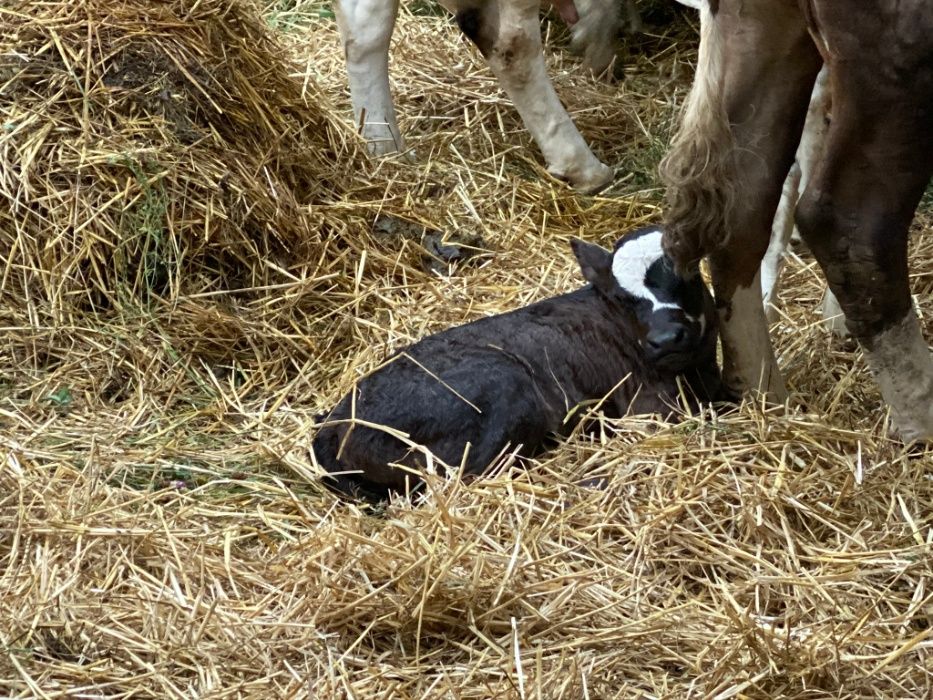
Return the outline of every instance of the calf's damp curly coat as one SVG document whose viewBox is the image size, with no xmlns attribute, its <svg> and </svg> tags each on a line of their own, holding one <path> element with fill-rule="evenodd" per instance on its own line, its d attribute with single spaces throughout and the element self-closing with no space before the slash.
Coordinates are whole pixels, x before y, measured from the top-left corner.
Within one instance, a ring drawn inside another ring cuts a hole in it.
<svg viewBox="0 0 933 700">
<path fill-rule="evenodd" d="M 588 406 L 597 404 L 609 418 L 632 413 L 672 413 L 681 390 L 693 401 L 705 402 L 723 399 L 716 357 L 717 333 L 712 299 L 699 274 L 689 279 L 678 275 L 661 249 L 661 229 L 649 227 L 621 238 L 613 252 L 575 239 L 571 245 L 589 284 L 582 289 L 434 334 L 394 354 L 387 363 L 363 379 L 330 413 L 312 444 L 317 461 L 329 474 L 324 481 L 344 494 L 376 501 L 417 487 L 426 465 L 425 448 L 449 467 L 463 464 L 465 474 L 481 474 L 501 453 L 512 448 L 525 457 L 539 452 L 556 436 L 568 435 Z"/>
</svg>

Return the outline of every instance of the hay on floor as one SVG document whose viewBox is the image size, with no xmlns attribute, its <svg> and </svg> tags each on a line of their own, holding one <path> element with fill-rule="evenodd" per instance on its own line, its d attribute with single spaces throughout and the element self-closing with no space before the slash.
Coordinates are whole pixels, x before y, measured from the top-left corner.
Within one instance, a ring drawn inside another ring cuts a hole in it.
<svg viewBox="0 0 933 700">
<path fill-rule="evenodd" d="M 907 450 L 887 437 L 887 415 L 857 350 L 833 338 L 818 324 L 819 275 L 811 259 L 792 257 L 774 337 L 796 401 L 785 411 L 746 404 L 727 414 L 701 413 L 669 425 L 644 416 L 606 423 L 594 438 L 577 437 L 537 460 L 469 484 L 434 482 L 424 505 L 396 502 L 374 517 L 323 492 L 308 450 L 315 417 L 393 349 L 433 331 L 580 285 L 567 241 L 574 234 L 604 243 L 659 214 L 655 170 L 687 86 L 695 50 L 689 18 L 629 42 L 626 83 L 611 86 L 591 80 L 561 50 L 548 53 L 556 87 L 597 154 L 620 169 L 617 185 L 598 198 L 581 198 L 545 177 L 539 156 L 490 73 L 448 19 L 412 2 L 397 26 L 392 68 L 402 125 L 418 159 L 368 160 L 351 130 L 338 37 L 329 7 L 315 0 L 257 6 L 237 0 L 44 0 L 0 7 L 0 602 L 0 695 L 13 697 L 606 698 L 920 698 L 933 694 L 933 485 L 930 450 Z M 421 267 L 420 230 L 485 240 L 486 255 L 438 275 Z M 915 227 L 912 282 L 928 338 L 933 337 L 933 221 L 928 202 Z"/>
</svg>

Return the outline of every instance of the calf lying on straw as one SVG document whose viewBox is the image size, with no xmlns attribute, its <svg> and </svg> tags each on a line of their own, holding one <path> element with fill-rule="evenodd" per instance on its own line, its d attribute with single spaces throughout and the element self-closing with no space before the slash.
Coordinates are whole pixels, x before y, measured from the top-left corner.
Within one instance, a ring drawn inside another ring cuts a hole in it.
<svg viewBox="0 0 933 700">
<path fill-rule="evenodd" d="M 618 240 L 614 252 L 574 239 L 572 249 L 589 284 L 582 289 L 435 334 L 395 354 L 390 361 L 364 379 L 332 411 L 312 444 L 317 461 L 328 471 L 327 484 L 345 494 L 375 501 L 417 487 L 427 464 L 425 448 L 447 466 L 463 465 L 465 474 L 479 474 L 509 448 L 527 456 L 539 452 L 554 435 L 569 435 L 586 405 L 596 403 L 609 418 L 630 413 L 671 413 L 682 385 L 691 400 L 705 402 L 720 399 L 721 383 L 715 354 L 717 338 L 713 301 L 701 277 L 679 277 L 661 248 L 662 230 L 648 227 Z"/>
</svg>

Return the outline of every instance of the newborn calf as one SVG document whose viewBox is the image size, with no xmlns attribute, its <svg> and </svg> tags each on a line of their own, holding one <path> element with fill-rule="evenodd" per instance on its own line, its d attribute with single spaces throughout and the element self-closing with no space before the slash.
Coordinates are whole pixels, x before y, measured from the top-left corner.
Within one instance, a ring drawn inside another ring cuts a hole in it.
<svg viewBox="0 0 933 700">
<path fill-rule="evenodd" d="M 614 252 L 574 239 L 571 246 L 589 285 L 582 289 L 432 335 L 396 353 L 389 362 L 363 379 L 334 409 L 312 443 L 316 459 L 329 473 L 326 481 L 342 493 L 372 500 L 385 499 L 391 491 L 406 492 L 420 484 L 417 472 L 425 470 L 425 454 L 410 443 L 425 447 L 448 466 L 464 465 L 465 474 L 481 474 L 507 447 L 527 456 L 538 453 L 554 435 L 568 435 L 580 418 L 582 404 L 600 403 L 605 416 L 619 417 L 629 413 L 670 413 L 676 402 L 679 375 L 694 400 L 705 402 L 720 399 L 721 386 L 716 357 L 716 316 L 710 294 L 699 275 L 687 279 L 677 275 L 661 247 L 662 229 L 647 227 L 618 240 Z M 398 438 L 397 432 L 408 434 L 409 443 Z"/>
</svg>

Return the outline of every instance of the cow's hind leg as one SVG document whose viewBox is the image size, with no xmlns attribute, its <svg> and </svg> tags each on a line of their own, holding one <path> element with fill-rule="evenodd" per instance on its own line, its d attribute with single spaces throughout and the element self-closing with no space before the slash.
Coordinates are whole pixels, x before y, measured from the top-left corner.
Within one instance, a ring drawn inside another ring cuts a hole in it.
<svg viewBox="0 0 933 700">
<path fill-rule="evenodd" d="M 666 250 L 683 266 L 708 252 L 721 325 L 724 381 L 732 391 L 759 390 L 776 402 L 785 399 L 786 391 L 776 363 L 762 302 L 759 266 L 767 249 L 776 208 L 798 144 L 811 92 L 821 61 L 796 3 L 776 3 L 770 0 L 721 0 L 714 14 L 709 4 L 701 10 L 701 43 L 698 69 L 681 128 L 661 169 L 668 184 Z"/>
<path fill-rule="evenodd" d="M 767 320 L 770 324 L 778 320 L 777 299 L 781 276 L 785 263 L 787 249 L 794 229 L 794 215 L 798 198 L 801 179 L 801 169 L 798 162 L 794 162 L 784 183 L 780 201 L 774 220 L 769 245 L 761 265 L 761 276 L 762 298 Z"/>
<path fill-rule="evenodd" d="M 398 9 L 398 0 L 339 0 L 334 4 L 344 49 L 354 117 L 371 153 L 378 155 L 404 150 L 404 142 L 399 130 L 390 89 L 388 69 L 389 47 Z"/>
<path fill-rule="evenodd" d="M 825 143 L 830 108 L 827 70 L 824 65 L 816 79 L 794 163 L 784 183 L 780 202 L 774 219 L 770 243 L 761 268 L 761 276 L 763 300 L 767 319 L 772 323 L 777 320 L 777 294 L 789 244 L 800 235 L 795 226 L 795 213 L 799 196 L 805 188 Z M 840 333 L 839 327 L 845 325 L 837 306 L 831 306 L 835 300 L 829 292 L 823 299 L 824 318 L 835 332 Z"/>
<path fill-rule="evenodd" d="M 550 172 L 582 192 L 595 192 L 610 184 L 613 172 L 594 156 L 559 100 L 547 74 L 542 45 L 539 15 L 540 0 L 442 0 L 442 4 L 453 12 L 461 29 L 477 46 L 512 100 L 524 123 L 544 155 Z"/>
<path fill-rule="evenodd" d="M 865 60 L 829 64 L 833 94 L 833 117 L 824 154 L 798 207 L 798 227 L 819 262 L 845 314 L 847 327 L 863 348 L 870 367 L 891 410 L 895 425 L 904 440 L 933 439 L 933 359 L 923 338 L 910 296 L 907 255 L 908 229 L 918 203 L 933 171 L 933 72 L 930 68 L 891 73 L 882 81 L 875 69 L 884 59 L 872 54 L 870 41 L 859 43 Z"/>
<path fill-rule="evenodd" d="M 579 14 L 579 21 L 570 27 L 572 38 L 572 49 L 584 55 L 584 65 L 597 77 L 605 73 L 616 56 L 618 47 L 617 34 L 622 24 L 620 13 L 621 8 L 618 0 L 574 0 Z M 624 77 L 620 59 L 614 69 L 612 77 Z"/>
</svg>

